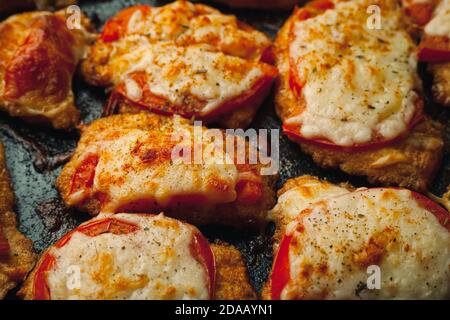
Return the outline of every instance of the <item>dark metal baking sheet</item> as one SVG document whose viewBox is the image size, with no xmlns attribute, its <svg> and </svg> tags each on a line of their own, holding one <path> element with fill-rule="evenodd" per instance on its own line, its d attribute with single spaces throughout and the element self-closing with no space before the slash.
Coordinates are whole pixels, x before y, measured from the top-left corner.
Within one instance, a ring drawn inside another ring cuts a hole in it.
<svg viewBox="0 0 450 320">
<path fill-rule="evenodd" d="M 20 229 L 33 240 L 36 250 L 41 251 L 51 245 L 54 241 L 89 217 L 82 213 L 66 209 L 62 203 L 53 185 L 61 169 L 58 164 L 76 145 L 78 137 L 77 132 L 65 132 L 34 127 L 0 113 L 0 139 L 5 143 L 8 166 L 11 172 L 16 198 L 16 211 L 20 219 Z M 272 257 L 270 240 L 271 228 L 261 234 L 238 232 L 218 227 L 209 227 L 202 230 L 211 240 L 221 239 L 236 245 L 245 256 L 253 285 L 259 291 L 266 278 L 271 264 Z M 336 182 L 349 182 L 357 186 L 368 186 L 365 178 L 351 177 L 337 170 L 327 170 L 317 167 L 308 156 L 301 153 L 298 147 L 281 135 L 280 142 L 280 179 L 278 187 L 287 179 L 304 174 L 311 174 Z M 77 77 L 74 83 L 76 102 L 82 113 L 82 121 L 86 123 L 100 116 L 107 96 L 102 89 L 89 86 Z M 427 99 L 426 110 L 432 117 L 446 124 L 446 144 L 443 163 L 430 190 L 437 195 L 441 195 L 450 183 L 450 112 L 442 107 L 435 105 Z M 139 3 L 147 3 L 153 5 L 162 5 L 169 1 L 145 1 L 119 0 L 101 1 L 88 0 L 79 2 L 82 10 L 90 17 L 99 30 L 106 20 L 122 8 Z M 242 20 L 273 37 L 289 13 L 235 10 L 211 4 L 225 12 L 235 14 Z M 275 115 L 273 108 L 273 99 L 269 97 L 259 112 L 252 126 L 254 128 L 280 129 L 280 122 Z M 427 94 L 429 93 L 430 79 L 421 65 L 421 73 L 423 77 Z"/>
</svg>

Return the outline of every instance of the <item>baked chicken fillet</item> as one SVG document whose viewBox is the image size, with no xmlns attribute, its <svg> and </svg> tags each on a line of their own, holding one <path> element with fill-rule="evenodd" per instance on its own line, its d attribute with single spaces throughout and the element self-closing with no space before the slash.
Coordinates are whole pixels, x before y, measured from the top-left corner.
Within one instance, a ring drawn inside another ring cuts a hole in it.
<svg viewBox="0 0 450 320">
<path fill-rule="evenodd" d="M 345 2 L 316 1 L 296 10 L 280 31 L 275 42 L 276 64 L 280 73 L 275 95 L 276 110 L 283 123 L 283 131 L 290 139 L 299 144 L 302 150 L 311 156 L 318 165 L 329 168 L 339 168 L 347 174 L 365 176 L 370 182 L 406 187 L 418 190 L 425 190 L 432 180 L 441 162 L 443 145 L 443 125 L 422 115 L 423 104 L 420 81 L 416 73 L 415 45 L 401 24 L 401 12 L 389 1 L 374 1 L 381 7 L 386 28 L 372 30 L 366 26 L 367 12 L 367 0 Z"/>
<path fill-rule="evenodd" d="M 287 10 L 292 9 L 296 5 L 303 1 L 297 0 L 212 0 L 215 2 L 222 3 L 234 8 L 246 8 L 266 10 L 270 9 L 283 10 Z"/>
<path fill-rule="evenodd" d="M 208 6 L 182 1 L 177 1 L 161 7 L 141 5 L 127 8 L 108 20 L 99 39 L 91 48 L 87 57 L 82 64 L 82 71 L 86 80 L 92 84 L 105 87 L 113 88 L 110 100 L 105 110 L 105 114 L 120 113 L 135 113 L 144 111 L 167 115 L 178 114 L 186 118 L 194 117 L 207 123 L 215 123 L 227 128 L 247 127 L 270 90 L 273 80 L 277 75 L 277 69 L 270 64 L 273 59 L 270 39 L 262 33 L 241 22 L 234 16 L 224 14 Z"/>
<path fill-rule="evenodd" d="M 70 26 L 76 29 L 69 29 L 69 23 L 71 21 L 64 11 L 53 13 L 42 11 L 38 11 L 14 15 L 0 23 L 0 87 L 0 108 L 15 117 L 20 117 L 30 122 L 41 124 L 50 125 L 58 129 L 67 129 L 77 124 L 79 120 L 79 112 L 75 106 L 72 88 L 72 79 L 78 63 L 84 55 L 92 35 L 87 31 L 88 25 L 87 19 L 83 15 L 79 25 L 75 22 Z"/>
<path fill-rule="evenodd" d="M 0 2 L 0 14 L 4 14 L 16 12 L 20 10 L 30 10 L 34 8 L 41 10 L 47 10 L 57 8 L 62 8 L 71 5 L 76 4 L 77 0 L 9 0 L 5 0 Z"/>
<path fill-rule="evenodd" d="M 208 130 L 178 116 L 169 117 L 147 113 L 116 115 L 100 119 L 82 128 L 82 135 L 72 159 L 63 169 L 56 183 L 58 189 L 65 203 L 95 215 L 101 212 L 137 212 L 156 213 L 163 211 L 170 216 L 196 224 L 223 224 L 237 227 L 244 226 L 257 226 L 265 223 L 266 212 L 275 202 L 273 187 L 277 176 L 267 169 L 264 161 L 252 161 L 258 154 L 239 137 L 226 135 L 221 129 Z"/>
</svg>

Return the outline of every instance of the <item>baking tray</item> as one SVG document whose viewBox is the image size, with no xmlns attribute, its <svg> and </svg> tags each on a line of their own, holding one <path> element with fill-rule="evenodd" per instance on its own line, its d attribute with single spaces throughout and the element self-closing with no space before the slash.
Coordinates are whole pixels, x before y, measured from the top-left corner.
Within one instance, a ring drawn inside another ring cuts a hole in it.
<svg viewBox="0 0 450 320">
<path fill-rule="evenodd" d="M 0 139 L 5 145 L 8 166 L 11 174 L 16 197 L 16 210 L 20 221 L 20 228 L 34 243 L 36 251 L 41 252 L 67 232 L 89 218 L 86 214 L 65 208 L 54 186 L 55 181 L 67 156 L 75 147 L 79 136 L 76 131 L 66 132 L 30 126 L 18 119 L 11 118 L 4 113 L 0 113 Z M 267 278 L 272 263 L 271 240 L 273 226 L 268 225 L 268 229 L 260 233 L 237 231 L 217 226 L 201 228 L 205 235 L 212 241 L 223 240 L 233 244 L 243 253 L 247 264 L 251 281 L 258 292 Z M 280 179 L 277 185 L 278 189 L 287 179 L 305 174 L 315 175 L 333 182 L 349 182 L 356 186 L 369 186 L 364 178 L 347 175 L 338 170 L 328 170 L 317 167 L 308 155 L 302 154 L 299 148 L 285 137 L 280 136 Z M 419 69 L 424 83 L 426 95 L 426 111 L 431 117 L 440 121 L 446 125 L 444 159 L 430 191 L 437 195 L 442 195 L 450 183 L 450 111 L 433 103 L 429 98 L 431 81 L 424 65 L 420 65 Z M 73 87 L 76 97 L 76 104 L 80 108 L 83 122 L 87 123 L 100 116 L 107 97 L 103 89 L 87 85 L 79 78 L 75 78 Z M 88 16 L 99 31 L 107 19 L 123 8 L 140 3 L 155 5 L 162 5 L 171 1 L 146 1 L 118 0 L 102 1 L 86 0 L 79 2 L 80 7 Z M 282 12 L 246 10 L 235 10 L 209 3 L 226 13 L 234 14 L 247 23 L 273 37 L 290 13 Z M 251 128 L 280 129 L 280 122 L 275 114 L 271 95 L 260 109 Z M 14 299 L 14 291 L 8 297 Z"/>
</svg>

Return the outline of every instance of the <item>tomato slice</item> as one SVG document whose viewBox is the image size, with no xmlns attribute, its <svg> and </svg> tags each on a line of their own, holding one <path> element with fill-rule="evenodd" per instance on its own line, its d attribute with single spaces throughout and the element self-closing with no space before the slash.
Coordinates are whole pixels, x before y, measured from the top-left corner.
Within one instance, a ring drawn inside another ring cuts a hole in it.
<svg viewBox="0 0 450 320">
<path fill-rule="evenodd" d="M 326 139 L 318 138 L 307 138 L 301 135 L 299 125 L 291 125 L 283 124 L 282 127 L 284 133 L 292 140 L 299 143 L 311 143 L 326 149 L 345 152 L 356 152 L 372 150 L 379 149 L 386 146 L 390 145 L 401 140 L 405 138 L 409 133 L 419 122 L 423 120 L 423 116 L 422 112 L 423 106 L 423 102 L 421 99 L 417 104 L 417 108 L 415 114 L 412 119 L 408 125 L 407 129 L 401 134 L 394 138 L 381 140 L 382 139 L 375 140 L 367 143 L 361 144 L 357 144 L 350 146 L 342 146 L 334 144 L 332 141 Z"/>
<path fill-rule="evenodd" d="M 112 217 L 99 220 L 83 225 L 68 233 L 53 245 L 55 248 L 63 248 L 70 240 L 75 232 L 80 232 L 90 237 L 94 237 L 104 233 L 110 233 L 118 235 L 131 233 L 136 231 L 140 228 L 135 224 Z M 56 261 L 54 256 L 51 253 L 47 252 L 42 259 L 38 267 L 34 277 L 33 298 L 35 300 L 51 300 L 51 295 L 47 283 L 47 273 L 53 266 Z"/>
<path fill-rule="evenodd" d="M 433 14 L 434 8 L 434 4 L 430 3 L 412 3 L 406 7 L 405 10 L 406 15 L 410 17 L 413 23 L 422 26 L 426 25 L 431 19 Z"/>
<path fill-rule="evenodd" d="M 192 193 L 188 194 L 175 194 L 170 197 L 167 205 L 161 205 L 154 199 L 150 197 L 130 201 L 119 206 L 114 213 L 139 213 L 143 212 L 151 214 L 157 214 L 167 208 L 175 207 L 192 208 L 198 208 L 208 205 L 209 201 L 205 194 L 198 193 Z M 260 175 L 250 171 L 250 166 L 237 165 L 239 172 L 239 178 L 235 188 L 237 195 L 236 202 L 247 205 L 251 205 L 259 203 L 263 197 L 263 184 Z M 70 191 L 72 193 L 82 190 L 86 190 L 92 187 L 95 174 L 95 168 L 99 160 L 98 156 L 88 156 L 76 171 L 72 179 Z M 91 196 L 96 199 L 103 205 L 108 202 L 108 195 L 97 192 Z"/>
<path fill-rule="evenodd" d="M 303 85 L 300 80 L 296 71 L 294 70 L 295 62 L 290 59 L 289 79 L 289 86 L 290 88 L 294 93 L 297 98 L 300 98 L 303 86 Z"/>
<path fill-rule="evenodd" d="M 151 6 L 145 5 L 137 5 L 125 9 L 121 11 L 115 16 L 107 21 L 101 35 L 101 40 L 104 42 L 111 42 L 116 41 L 122 37 L 123 35 L 127 33 L 128 24 L 131 18 L 136 11 L 140 10 L 144 18 L 149 15 L 152 9 Z"/>
<path fill-rule="evenodd" d="M 96 155 L 90 155 L 83 160 L 80 166 L 76 169 L 75 173 L 72 178 L 70 189 L 70 195 L 78 191 L 88 189 L 92 187 L 94 180 L 96 167 L 99 161 L 99 157 Z"/>
<path fill-rule="evenodd" d="M 213 300 L 215 293 L 215 288 L 216 270 L 215 259 L 214 254 L 211 248 L 209 243 L 203 235 L 197 232 L 196 232 L 192 241 L 190 245 L 191 252 L 194 257 L 202 264 L 207 273 L 208 280 L 209 286 L 209 298 Z"/>
<path fill-rule="evenodd" d="M 293 14 L 291 18 L 293 22 L 299 21 L 303 21 L 314 17 L 323 13 L 327 10 L 334 8 L 334 2 L 327 0 L 313 0 L 315 1 L 308 2 L 308 4 L 302 7 L 296 7 Z M 295 40 L 293 38 L 295 33 L 293 31 L 296 23 L 292 23 L 291 28 L 289 35 L 289 43 L 291 43 Z M 301 83 L 299 82 L 294 82 L 289 84 L 295 88 L 295 83 Z M 292 61 L 290 61 L 291 67 L 293 66 Z M 297 92 L 297 88 L 295 91 Z"/>
<path fill-rule="evenodd" d="M 4 237 L 3 228 L 0 222 L 0 257 L 3 257 L 8 255 L 10 251 L 10 247 L 8 242 L 5 236 Z"/>
<path fill-rule="evenodd" d="M 127 93 L 123 83 L 118 85 L 113 92 L 105 108 L 104 115 L 110 115 L 116 112 L 117 107 L 121 105 L 127 105 L 162 115 L 171 115 L 176 114 L 189 119 L 193 117 L 207 121 L 212 121 L 218 119 L 219 117 L 250 105 L 254 105 L 259 106 L 268 94 L 270 90 L 273 80 L 277 77 L 278 73 L 276 68 L 267 64 L 260 65 L 264 74 L 253 86 L 252 88 L 241 95 L 230 99 L 217 108 L 206 114 L 201 112 L 207 102 L 195 98 L 189 99 L 189 104 L 181 105 L 175 105 L 165 98 L 153 94 L 146 81 L 146 76 L 144 72 L 137 72 L 129 76 L 139 85 L 142 90 L 142 97 L 137 101 L 130 98 Z"/>
<path fill-rule="evenodd" d="M 446 37 L 431 36 L 425 35 L 421 41 L 419 48 L 418 57 L 419 61 L 436 63 L 437 62 L 446 62 L 450 61 L 450 39 Z"/>
<path fill-rule="evenodd" d="M 271 275 L 271 296 L 272 300 L 280 300 L 282 291 L 290 279 L 290 272 L 289 249 L 292 238 L 292 236 L 284 235 L 280 243 L 278 251 L 275 258 Z"/>
<path fill-rule="evenodd" d="M 363 151 L 377 149 L 396 142 L 404 138 L 413 127 L 423 119 L 422 111 L 423 107 L 423 101 L 419 99 L 416 105 L 416 111 L 414 116 L 408 125 L 407 130 L 398 136 L 392 139 L 376 139 L 370 142 L 361 144 L 357 144 L 350 146 L 340 146 L 325 138 L 307 138 L 301 135 L 300 130 L 300 125 L 293 125 L 283 124 L 282 128 L 284 133 L 291 139 L 298 142 L 312 143 L 321 147 L 333 150 L 346 152 Z M 334 8 L 334 5 L 331 1 L 321 0 L 319 1 L 314 1 L 303 7 L 296 10 L 294 21 L 302 21 L 318 15 L 327 10 Z M 296 62 L 290 58 L 289 61 L 289 86 L 296 97 L 301 97 L 303 85 L 296 70 Z M 293 42 L 294 32 L 290 31 L 290 42 Z M 295 27 L 293 23 L 291 27 Z"/>
</svg>

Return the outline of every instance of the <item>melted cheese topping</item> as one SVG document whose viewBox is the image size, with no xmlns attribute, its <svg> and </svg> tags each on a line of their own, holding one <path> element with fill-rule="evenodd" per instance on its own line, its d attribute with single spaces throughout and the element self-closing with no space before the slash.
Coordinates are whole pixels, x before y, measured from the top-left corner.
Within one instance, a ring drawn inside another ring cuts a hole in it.
<svg viewBox="0 0 450 320">
<path fill-rule="evenodd" d="M 102 208 L 103 212 L 115 212 L 120 206 L 136 200 L 154 200 L 159 206 L 166 207 L 173 196 L 199 194 L 205 196 L 206 205 L 233 202 L 236 198 L 235 188 L 238 178 L 238 171 L 233 161 L 222 147 L 203 136 L 205 128 L 199 127 L 194 127 L 176 117 L 172 130 L 166 132 L 136 129 L 112 128 L 103 132 L 98 133 L 101 137 L 82 152 L 75 161 L 80 164 L 91 155 L 98 155 L 99 159 L 96 169 L 92 188 L 69 195 L 68 204 L 75 205 L 83 201 L 87 196 L 91 196 L 99 192 L 107 195 L 109 200 Z M 187 153 L 191 153 L 191 159 L 185 157 Z"/>
<path fill-rule="evenodd" d="M 140 10 L 136 10 L 132 15 L 127 26 L 127 34 L 139 34 L 148 36 L 151 40 L 173 40 L 181 35 L 189 29 L 189 24 L 201 12 L 198 12 L 195 4 L 185 1 L 176 1 L 167 5 L 159 7 L 151 7 L 151 11 L 145 14 Z M 207 6 L 207 12 L 203 13 L 214 14 L 220 13 L 216 10 Z"/>
<path fill-rule="evenodd" d="M 402 0 L 402 3 L 404 7 L 406 7 L 410 6 L 414 4 L 431 4 L 433 0 Z"/>
<path fill-rule="evenodd" d="M 286 225 L 297 217 L 299 213 L 312 204 L 326 198 L 343 194 L 350 192 L 346 189 L 310 176 L 302 176 L 290 181 L 295 182 L 295 186 L 286 191 L 279 196 L 276 206 L 270 211 L 270 215 L 274 218 L 278 220 L 284 225 Z"/>
<path fill-rule="evenodd" d="M 425 27 L 425 31 L 428 35 L 435 36 L 442 36 L 450 38 L 450 0 L 441 0 L 440 4 L 439 4 L 435 10 L 434 15 L 432 19 Z"/>
<path fill-rule="evenodd" d="M 122 214 L 118 214 L 113 218 L 139 225 L 138 231 L 122 235 L 117 235 L 110 233 L 104 233 L 94 237 L 90 237 L 79 232 L 75 232 L 69 242 L 61 248 L 52 248 L 50 252 L 57 261 L 47 274 L 47 281 L 52 299 L 158 299 L 209 299 L 208 289 L 209 285 L 206 269 L 192 255 L 190 247 L 194 235 L 195 229 L 191 226 L 161 215 L 152 217 Z M 76 273 L 79 269 L 79 278 Z"/>
<path fill-rule="evenodd" d="M 369 29 L 368 23 L 370 15 L 366 12 L 368 5 L 366 0 L 337 3 L 335 8 L 315 17 L 302 21 L 295 21 L 290 35 L 294 37 L 288 52 L 302 86 L 302 97 L 305 101 L 306 109 L 300 114 L 286 121 L 290 123 L 301 124 L 300 132 L 306 138 L 325 138 L 338 145 L 347 146 L 369 142 L 376 138 L 391 139 L 402 133 L 407 127 L 414 113 L 417 96 L 415 92 L 416 78 L 416 61 L 413 43 L 408 34 L 400 27 L 399 12 L 382 8 L 381 29 Z"/>
<path fill-rule="evenodd" d="M 144 71 L 147 78 L 145 85 L 154 95 L 164 98 L 174 105 L 184 105 L 193 99 L 200 102 L 201 108 L 200 112 L 202 116 L 216 109 L 225 102 L 251 91 L 253 87 L 264 75 L 262 64 L 257 62 L 265 49 L 270 46 L 270 40 L 262 33 L 249 28 L 243 28 L 235 17 L 222 14 L 212 8 L 183 1 L 178 1 L 162 7 L 153 8 L 148 12 L 137 10 L 132 14 L 128 22 L 126 34 L 117 41 L 112 43 L 112 51 L 109 57 L 110 74 L 114 85 L 123 82 L 129 74 L 138 71 Z M 137 97 L 135 87 L 125 82 L 128 96 L 133 100 Z"/>
<path fill-rule="evenodd" d="M 360 298 L 375 299 L 433 299 L 450 297 L 450 233 L 438 221 L 434 215 L 419 205 L 408 190 L 384 189 L 364 189 L 323 200 L 304 209 L 295 221 L 288 225 L 286 232 L 294 237 L 289 251 L 291 279 L 282 292 L 282 298 L 356 299 Z M 374 264 L 380 268 L 380 289 L 366 289 L 369 275 L 366 268 Z"/>
<path fill-rule="evenodd" d="M 147 46 L 141 46 L 128 55 L 123 56 L 124 61 L 138 61 L 127 72 L 145 71 L 148 89 L 156 96 L 163 97 L 175 105 L 183 105 L 186 98 L 190 96 L 205 103 L 201 113 L 206 114 L 232 98 L 239 96 L 249 91 L 261 77 L 263 73 L 258 65 L 251 64 L 240 58 L 225 55 L 219 52 L 211 52 L 209 47 L 201 45 L 197 46 L 181 47 L 168 43 L 160 43 Z M 131 99 L 134 95 L 134 90 L 130 90 L 127 84 L 127 93 Z"/>
</svg>

